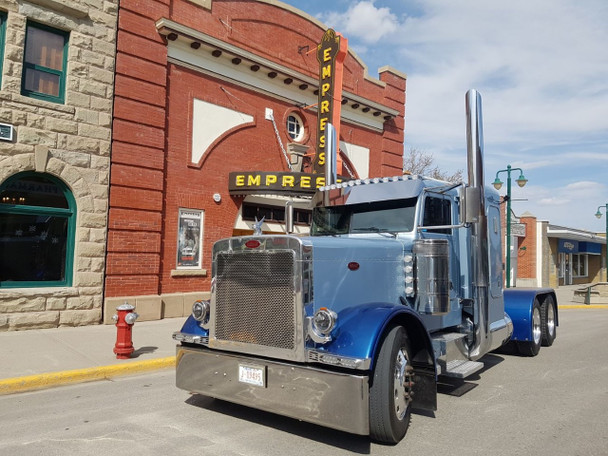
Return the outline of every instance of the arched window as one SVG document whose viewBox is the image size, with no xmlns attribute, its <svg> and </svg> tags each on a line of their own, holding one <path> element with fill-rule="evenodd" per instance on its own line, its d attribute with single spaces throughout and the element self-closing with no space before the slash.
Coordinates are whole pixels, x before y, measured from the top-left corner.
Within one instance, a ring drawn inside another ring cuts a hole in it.
<svg viewBox="0 0 608 456">
<path fill-rule="evenodd" d="M 300 142 L 304 139 L 305 130 L 304 123 L 301 117 L 295 113 L 291 113 L 287 118 L 286 124 L 286 128 L 289 136 L 293 141 Z"/>
<path fill-rule="evenodd" d="M 31 172 L 23 172 L 8 178 L 0 187 L 0 288 L 66 286 L 71 286 L 72 276 L 76 210 L 75 200 L 67 186 L 60 180 L 47 174 Z"/>
</svg>

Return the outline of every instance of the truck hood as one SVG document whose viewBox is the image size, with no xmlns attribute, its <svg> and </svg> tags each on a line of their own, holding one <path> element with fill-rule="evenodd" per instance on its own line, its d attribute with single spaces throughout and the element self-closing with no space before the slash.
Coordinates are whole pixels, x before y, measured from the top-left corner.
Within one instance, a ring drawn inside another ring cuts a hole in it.
<svg viewBox="0 0 608 456">
<path fill-rule="evenodd" d="M 400 304 L 400 297 L 404 296 L 405 285 L 404 278 L 404 255 L 406 251 L 411 251 L 410 242 L 393 238 L 382 238 L 374 239 L 358 237 L 342 237 L 338 239 L 331 237 L 310 237 L 302 239 L 304 243 L 312 246 L 314 308 L 327 307 L 337 312 L 355 302 L 362 303 L 387 303 L 395 305 Z"/>
</svg>

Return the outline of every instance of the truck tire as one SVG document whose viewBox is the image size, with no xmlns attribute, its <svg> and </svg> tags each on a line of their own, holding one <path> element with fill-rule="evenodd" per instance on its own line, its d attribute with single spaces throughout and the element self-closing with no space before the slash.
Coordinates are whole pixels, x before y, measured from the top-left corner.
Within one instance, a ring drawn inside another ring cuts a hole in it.
<svg viewBox="0 0 608 456">
<path fill-rule="evenodd" d="M 411 409 L 413 368 L 410 364 L 411 356 L 407 335 L 404 327 L 396 326 L 388 332 L 379 352 L 370 387 L 370 437 L 380 443 L 396 444 L 404 437 L 409 426 Z"/>
<path fill-rule="evenodd" d="M 518 341 L 517 345 L 519 353 L 525 356 L 536 356 L 539 352 L 542 340 L 542 326 L 541 307 L 537 299 L 535 299 L 532 310 L 531 327 L 532 341 Z"/>
<path fill-rule="evenodd" d="M 541 318 L 542 340 L 542 345 L 547 347 L 552 345 L 556 337 L 556 316 L 555 305 L 553 297 L 549 295 L 545 299 L 541 307 Z"/>
</svg>

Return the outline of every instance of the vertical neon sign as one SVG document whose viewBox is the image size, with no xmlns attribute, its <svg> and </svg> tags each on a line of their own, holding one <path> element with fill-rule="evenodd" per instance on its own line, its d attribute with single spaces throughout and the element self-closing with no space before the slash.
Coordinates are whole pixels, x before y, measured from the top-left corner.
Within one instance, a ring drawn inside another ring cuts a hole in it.
<svg viewBox="0 0 608 456">
<path fill-rule="evenodd" d="M 319 72 L 318 115 L 318 121 L 316 155 L 313 168 L 314 173 L 323 173 L 326 160 L 326 127 L 328 123 L 332 124 L 336 131 L 336 137 L 339 145 L 343 71 L 343 66 L 348 46 L 348 40 L 332 29 L 328 29 L 325 33 L 321 42 L 317 47 L 317 59 L 320 65 Z M 342 170 L 342 161 L 337 156 L 337 171 L 339 175 Z"/>
</svg>

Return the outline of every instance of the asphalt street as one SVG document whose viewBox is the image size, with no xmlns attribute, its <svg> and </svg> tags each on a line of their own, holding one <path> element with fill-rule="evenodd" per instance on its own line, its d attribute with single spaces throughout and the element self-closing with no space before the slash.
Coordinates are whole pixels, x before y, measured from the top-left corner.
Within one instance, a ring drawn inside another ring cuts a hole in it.
<svg viewBox="0 0 608 456">
<path fill-rule="evenodd" d="M 462 385 L 441 386 L 437 411 L 432 415 L 414 414 L 406 439 L 396 446 L 377 445 L 365 437 L 356 436 L 248 408 L 187 393 L 174 387 L 174 373 L 170 369 L 144 374 L 38 391 L 0 396 L 0 455 L 134 455 L 220 455 L 283 456 L 309 454 L 328 455 L 366 454 L 381 455 L 469 456 L 473 455 L 604 456 L 608 454 L 608 428 L 605 421 L 608 408 L 608 352 L 605 340 L 608 312 L 604 309 L 580 308 L 561 310 L 558 337 L 553 347 L 545 348 L 534 358 L 492 353 L 483 358 L 485 369 Z"/>
</svg>

